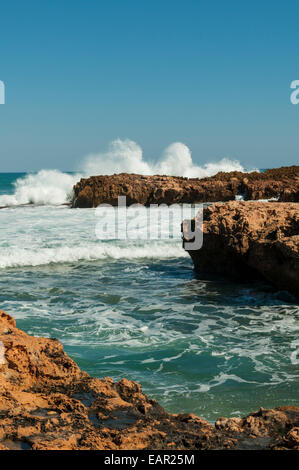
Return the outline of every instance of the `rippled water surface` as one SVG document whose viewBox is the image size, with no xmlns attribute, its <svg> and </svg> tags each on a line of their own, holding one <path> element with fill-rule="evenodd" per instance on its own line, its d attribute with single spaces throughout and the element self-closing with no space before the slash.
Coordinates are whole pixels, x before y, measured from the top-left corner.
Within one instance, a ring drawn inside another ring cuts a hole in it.
<svg viewBox="0 0 299 470">
<path fill-rule="evenodd" d="M 110 376 L 116 379 L 126 377 L 140 382 L 145 392 L 157 399 L 169 410 L 175 412 L 193 412 L 213 421 L 220 415 L 243 415 L 261 406 L 298 405 L 299 366 L 297 358 L 299 323 L 299 308 L 297 303 L 285 294 L 273 292 L 269 286 L 260 283 L 250 284 L 238 284 L 225 280 L 207 280 L 196 276 L 189 258 L 183 251 L 179 240 L 118 242 L 113 240 L 102 242 L 96 239 L 94 232 L 96 217 L 93 209 L 72 210 L 66 207 L 43 207 L 4 208 L 0 212 L 0 307 L 15 316 L 18 326 L 31 334 L 58 338 L 64 345 L 66 351 L 83 369 L 96 376 Z"/>
</svg>

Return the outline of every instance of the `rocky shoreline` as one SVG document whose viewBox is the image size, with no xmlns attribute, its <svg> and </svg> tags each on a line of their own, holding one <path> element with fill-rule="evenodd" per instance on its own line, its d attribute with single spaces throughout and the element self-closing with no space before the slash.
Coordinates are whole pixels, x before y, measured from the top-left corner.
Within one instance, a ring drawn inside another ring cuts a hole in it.
<svg viewBox="0 0 299 470">
<path fill-rule="evenodd" d="M 288 449 L 299 450 L 299 408 L 292 406 L 258 410 L 245 417 L 224 418 L 220 416 L 214 425 L 193 414 L 170 414 L 157 401 L 146 396 L 138 383 L 125 379 L 115 382 L 110 378 L 95 378 L 80 370 L 74 361 L 67 356 L 58 340 L 30 336 L 16 327 L 15 319 L 0 310 L 0 450 L 122 450 L 141 449 L 190 450 L 231 449 L 235 450 Z M 288 167 L 261 173 L 224 173 L 200 180 L 162 176 L 120 175 L 91 177 L 75 185 L 73 207 L 94 207 L 103 202 L 115 205 L 119 195 L 126 195 L 128 205 L 136 202 L 148 205 L 154 203 L 217 202 L 203 209 L 203 248 L 189 252 L 196 270 L 248 279 L 260 277 L 270 282 L 278 289 L 286 290 L 299 297 L 299 224 L 298 195 L 299 167 Z M 246 202 L 233 200 L 240 194 L 246 199 L 279 197 L 279 202 Z M 185 233 L 184 243 L 191 240 Z M 195 226 L 196 219 L 190 224 Z"/>
<path fill-rule="evenodd" d="M 95 207 L 103 203 L 116 206 L 118 202 L 118 196 L 126 196 L 127 205 L 138 203 L 147 206 L 151 204 L 197 203 L 235 200 L 238 195 L 245 200 L 252 200 L 276 198 L 280 201 L 299 202 L 299 165 L 268 170 L 262 173 L 256 172 L 249 173 L 235 172 L 224 173 L 220 172 L 214 176 L 201 179 L 166 176 L 159 175 L 151 176 L 124 173 L 112 175 L 93 176 L 81 179 L 74 187 L 74 195 L 71 203 L 72 207 L 86 208 Z"/>
<path fill-rule="evenodd" d="M 40 450 L 61 449 L 68 450 L 165 449 L 299 449 L 299 407 L 283 407 L 266 410 L 262 408 L 243 418 L 219 418 L 214 425 L 192 414 L 170 414 L 154 400 L 149 398 L 143 393 L 139 384 L 123 379 L 116 383 L 110 378 L 100 379 L 91 377 L 80 369 L 65 353 L 59 340 L 32 337 L 17 328 L 14 319 L 0 310 L 0 338 L 3 354 L 0 363 L 0 450 Z"/>
<path fill-rule="evenodd" d="M 215 204 L 203 209 L 203 245 L 201 249 L 188 251 L 192 259 L 196 270 L 230 276 L 239 279 L 263 278 L 271 283 L 280 290 L 287 290 L 299 298 L 299 207 L 297 203 L 251 202 L 239 202 L 235 201 L 222 204 Z M 184 247 L 188 239 L 185 233 Z M 196 221 L 192 220 L 193 229 Z"/>
</svg>

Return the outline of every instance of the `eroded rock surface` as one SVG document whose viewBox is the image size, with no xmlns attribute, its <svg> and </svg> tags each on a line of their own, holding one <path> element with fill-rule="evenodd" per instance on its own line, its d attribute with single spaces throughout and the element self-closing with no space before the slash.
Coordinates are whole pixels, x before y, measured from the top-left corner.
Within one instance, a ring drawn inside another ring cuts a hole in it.
<svg viewBox="0 0 299 470">
<path fill-rule="evenodd" d="M 75 450 L 94 449 L 241 449 L 255 449 L 274 448 L 299 449 L 299 408 L 295 407 L 278 408 L 274 410 L 261 410 L 243 418 L 219 418 L 214 427 L 203 419 L 191 414 L 172 415 L 167 412 L 155 401 L 143 394 L 139 384 L 123 379 L 116 383 L 110 378 L 101 379 L 93 378 L 81 370 L 65 353 L 61 344 L 55 339 L 39 338 L 33 337 L 16 328 L 14 319 L 0 310 L 0 340 L 4 345 L 4 356 L 0 362 L 0 449 L 36 450 L 55 449 Z"/>
<path fill-rule="evenodd" d="M 203 209 L 203 245 L 201 249 L 189 251 L 196 270 L 221 274 L 227 274 L 238 278 L 262 276 L 273 284 L 279 289 L 287 290 L 299 297 L 299 207 L 298 203 L 250 202 L 239 202 L 235 201 L 222 204 L 215 204 Z"/>
<path fill-rule="evenodd" d="M 74 197 L 72 203 L 73 207 L 96 207 L 100 204 L 104 203 L 116 206 L 118 202 L 118 196 L 126 196 L 128 205 L 138 203 L 148 206 L 152 204 L 197 203 L 235 200 L 236 196 L 240 195 L 246 200 L 252 200 L 282 197 L 284 201 L 297 201 L 299 188 L 299 166 L 293 166 L 270 170 L 263 173 L 221 172 L 212 177 L 200 179 L 196 178 L 187 178 L 157 175 L 153 176 L 147 176 L 123 173 L 109 176 L 94 176 L 82 179 L 74 186 Z"/>
</svg>

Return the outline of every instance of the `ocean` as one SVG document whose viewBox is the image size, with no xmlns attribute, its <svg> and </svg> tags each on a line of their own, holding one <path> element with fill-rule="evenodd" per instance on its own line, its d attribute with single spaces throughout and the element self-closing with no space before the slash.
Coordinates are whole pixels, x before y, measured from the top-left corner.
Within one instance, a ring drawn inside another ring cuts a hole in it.
<svg viewBox="0 0 299 470">
<path fill-rule="evenodd" d="M 219 416 L 242 416 L 262 406 L 266 408 L 285 405 L 298 405 L 299 372 L 296 352 L 298 348 L 299 314 L 298 303 L 285 293 L 276 292 L 266 283 L 237 283 L 223 278 L 207 279 L 196 274 L 189 256 L 183 251 L 181 239 L 145 240 L 98 240 L 95 233 L 97 218 L 95 209 L 73 209 L 61 204 L 67 200 L 72 185 L 77 179 L 77 175 L 45 171 L 37 176 L 13 173 L 0 173 L 0 221 L 0 308 L 15 317 L 18 327 L 32 335 L 57 338 L 63 343 L 65 350 L 83 370 L 97 377 L 111 377 L 116 380 L 125 377 L 139 382 L 148 395 L 156 399 L 170 412 L 192 412 L 212 422 Z"/>
</svg>

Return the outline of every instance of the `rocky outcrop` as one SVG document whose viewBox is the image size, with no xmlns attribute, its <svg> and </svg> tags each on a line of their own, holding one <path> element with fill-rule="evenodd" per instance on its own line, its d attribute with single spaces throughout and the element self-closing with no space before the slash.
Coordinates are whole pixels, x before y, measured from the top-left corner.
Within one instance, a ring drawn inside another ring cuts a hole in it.
<svg viewBox="0 0 299 470">
<path fill-rule="evenodd" d="M 239 194 L 243 195 L 244 200 L 255 200 L 276 198 L 280 201 L 290 202 L 294 201 L 293 196 L 294 193 L 298 192 L 299 188 L 299 166 L 293 166 L 289 167 L 283 167 L 276 169 L 269 169 L 262 173 L 252 172 L 253 173 L 242 174 L 238 177 L 240 182 L 239 189 Z M 285 193 L 284 199 L 281 199 L 283 193 Z"/>
<path fill-rule="evenodd" d="M 201 249 L 189 251 L 196 270 L 221 274 L 227 274 L 239 278 L 249 278 L 261 276 L 272 283 L 279 289 L 287 290 L 299 297 L 299 205 L 295 203 L 253 202 L 239 202 L 235 201 L 222 204 L 215 204 L 203 209 L 203 245 Z M 185 242 L 188 241 L 188 237 L 185 233 Z"/>
<path fill-rule="evenodd" d="M 74 187 L 74 192 L 73 207 L 95 207 L 103 203 L 110 204 L 116 206 L 118 202 L 118 196 L 126 196 L 127 205 L 138 203 L 147 206 L 151 204 L 161 204 L 188 203 L 198 201 L 210 201 L 229 200 L 235 197 L 238 192 L 238 181 L 233 178 L 224 182 L 220 180 L 216 181 L 212 184 L 208 181 L 167 176 L 147 176 L 132 174 L 121 173 L 116 175 L 106 176 L 96 176 L 85 179 L 81 179 Z"/>
<path fill-rule="evenodd" d="M 254 172 L 250 173 L 234 172 L 225 173 L 221 172 L 212 177 L 200 179 L 196 178 L 187 178 L 157 175 L 153 176 L 147 176 L 123 173 L 107 176 L 94 176 L 80 180 L 74 187 L 73 207 L 95 207 L 103 203 L 117 205 L 119 196 L 126 196 L 128 205 L 138 203 L 148 206 L 152 204 L 197 203 L 235 200 L 236 196 L 240 195 L 246 200 L 267 199 L 277 197 L 283 194 L 283 201 L 293 200 L 298 197 L 299 185 L 299 166 L 295 166 L 269 170 L 262 173 Z"/>
<path fill-rule="evenodd" d="M 191 414 L 172 415 L 167 412 L 155 401 L 143 394 L 139 384 L 124 379 L 116 383 L 110 378 L 101 379 L 93 378 L 81 370 L 65 353 L 61 344 L 56 339 L 38 338 L 30 336 L 17 328 L 13 318 L 0 310 L 0 449 L 38 450 L 55 449 L 75 450 L 100 449 L 228 449 L 299 449 L 299 407 L 285 407 L 267 410 L 261 409 L 244 418 L 219 418 L 214 426 L 203 419 Z"/>
</svg>

